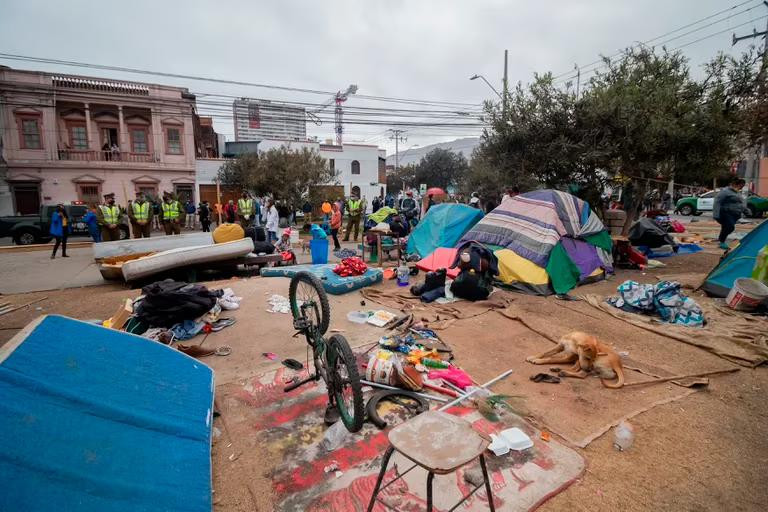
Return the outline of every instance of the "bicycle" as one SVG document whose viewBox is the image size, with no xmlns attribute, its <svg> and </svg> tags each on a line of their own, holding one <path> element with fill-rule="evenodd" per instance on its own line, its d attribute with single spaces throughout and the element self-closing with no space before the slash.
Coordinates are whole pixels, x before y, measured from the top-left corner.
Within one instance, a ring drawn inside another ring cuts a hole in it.
<svg viewBox="0 0 768 512">
<path fill-rule="evenodd" d="M 356 359 L 347 341 L 343 336 L 336 334 L 327 339 L 324 336 L 330 323 L 330 308 L 327 296 L 320 280 L 310 272 L 299 272 L 290 280 L 289 293 L 289 300 L 293 317 L 293 324 L 297 332 L 294 337 L 303 334 L 313 353 L 314 371 L 306 378 L 290 384 L 283 391 L 289 392 L 309 382 L 323 379 L 327 387 L 329 402 L 325 415 L 325 424 L 334 424 L 339 418 L 350 432 L 356 432 L 361 429 L 365 418 L 362 390 Z"/>
</svg>

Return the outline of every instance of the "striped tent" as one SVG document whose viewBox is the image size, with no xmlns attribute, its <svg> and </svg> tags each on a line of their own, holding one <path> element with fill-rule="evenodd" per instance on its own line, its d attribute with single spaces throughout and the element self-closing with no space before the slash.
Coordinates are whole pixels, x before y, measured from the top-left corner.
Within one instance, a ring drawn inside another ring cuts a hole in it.
<svg viewBox="0 0 768 512">
<path fill-rule="evenodd" d="M 474 240 L 495 248 L 501 271 L 500 280 L 511 287 L 537 294 L 564 293 L 581 283 L 604 277 L 606 271 L 612 272 L 611 239 L 603 224 L 587 203 L 570 194 L 554 190 L 538 190 L 506 199 L 462 237 L 461 242 Z"/>
</svg>

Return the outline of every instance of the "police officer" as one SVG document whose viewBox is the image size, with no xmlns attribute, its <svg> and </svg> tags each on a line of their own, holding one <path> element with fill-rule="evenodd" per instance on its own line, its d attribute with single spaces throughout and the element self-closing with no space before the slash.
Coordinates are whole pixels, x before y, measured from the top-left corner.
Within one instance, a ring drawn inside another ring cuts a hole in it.
<svg viewBox="0 0 768 512">
<path fill-rule="evenodd" d="M 134 238 L 149 238 L 151 229 L 150 218 L 152 211 L 152 205 L 145 200 L 143 192 L 137 190 L 135 199 L 128 211 L 128 215 L 130 219 Z"/>
<path fill-rule="evenodd" d="M 247 192 L 243 190 L 242 197 L 238 200 L 237 211 L 239 222 L 243 229 L 250 227 L 254 213 L 254 203 L 253 199 L 249 198 Z"/>
<path fill-rule="evenodd" d="M 105 203 L 100 206 L 97 212 L 97 221 L 101 229 L 102 237 L 102 241 L 116 241 L 120 239 L 120 234 L 119 225 L 121 213 L 120 207 L 115 202 L 115 193 L 109 193 L 104 195 Z"/>
<path fill-rule="evenodd" d="M 180 235 L 180 218 L 182 214 L 180 202 L 173 198 L 169 193 L 165 192 L 161 209 L 162 220 L 166 235 L 172 235 L 170 234 Z"/>
</svg>

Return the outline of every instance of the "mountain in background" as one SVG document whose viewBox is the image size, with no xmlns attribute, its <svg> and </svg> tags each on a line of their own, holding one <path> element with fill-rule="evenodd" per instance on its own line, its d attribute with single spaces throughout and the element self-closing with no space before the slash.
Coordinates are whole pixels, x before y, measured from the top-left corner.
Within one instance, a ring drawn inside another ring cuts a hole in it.
<svg viewBox="0 0 768 512">
<path fill-rule="evenodd" d="M 480 137 L 466 137 L 447 142 L 433 144 L 421 147 L 415 147 L 406 151 L 401 151 L 400 156 L 399 165 L 402 166 L 412 163 L 417 163 L 428 153 L 432 150 L 437 148 L 449 150 L 459 153 L 463 153 L 466 158 L 470 160 L 474 149 L 480 144 Z M 386 157 L 386 165 L 395 165 L 395 157 L 394 153 Z"/>
</svg>

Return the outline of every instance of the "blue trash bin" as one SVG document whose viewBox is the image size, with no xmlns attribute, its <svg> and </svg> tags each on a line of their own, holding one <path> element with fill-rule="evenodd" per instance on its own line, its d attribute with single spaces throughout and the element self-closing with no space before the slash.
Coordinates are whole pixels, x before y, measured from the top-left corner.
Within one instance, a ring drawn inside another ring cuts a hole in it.
<svg viewBox="0 0 768 512">
<path fill-rule="evenodd" d="M 328 259 L 329 243 L 327 239 L 314 239 L 310 241 L 310 249 L 312 260 L 312 264 L 324 264 L 328 263 Z"/>
</svg>

